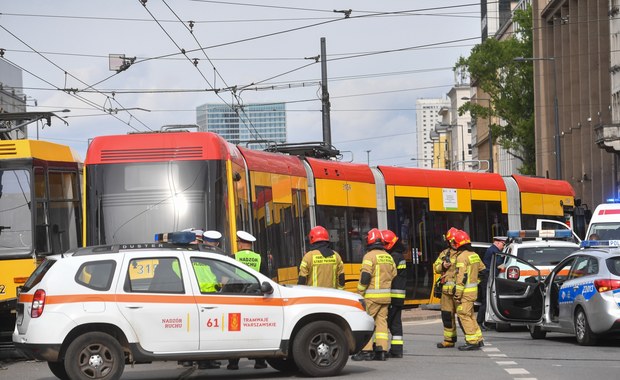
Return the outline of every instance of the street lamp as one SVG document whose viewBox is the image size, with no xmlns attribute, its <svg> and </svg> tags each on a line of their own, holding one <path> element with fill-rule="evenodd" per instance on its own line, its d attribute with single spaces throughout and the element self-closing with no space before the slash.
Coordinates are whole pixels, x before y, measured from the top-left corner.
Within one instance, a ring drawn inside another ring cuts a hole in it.
<svg viewBox="0 0 620 380">
<path fill-rule="evenodd" d="M 561 166 L 561 147 L 560 142 L 559 119 L 558 101 L 557 92 L 557 73 L 555 61 L 555 57 L 533 58 L 517 57 L 512 60 L 516 62 L 537 61 L 543 60 L 546 61 L 550 61 L 553 63 L 554 99 L 554 128 L 555 134 L 554 138 L 556 154 L 556 179 L 562 179 Z"/>
<path fill-rule="evenodd" d="M 369 165 L 369 159 L 371 150 L 366 150 L 367 156 L 367 163 L 369 167 L 370 163 Z"/>
<path fill-rule="evenodd" d="M 488 119 L 487 117 L 488 131 L 489 154 L 489 159 L 488 170 L 491 174 L 492 173 L 494 172 L 493 163 L 493 141 L 490 116 Z M 491 99 L 487 98 L 475 98 L 476 102 L 480 100 L 483 100 L 488 101 L 489 105 L 489 110 L 491 107 Z M 475 100 L 468 97 L 462 97 L 461 99 L 463 100 L 470 101 Z"/>
</svg>

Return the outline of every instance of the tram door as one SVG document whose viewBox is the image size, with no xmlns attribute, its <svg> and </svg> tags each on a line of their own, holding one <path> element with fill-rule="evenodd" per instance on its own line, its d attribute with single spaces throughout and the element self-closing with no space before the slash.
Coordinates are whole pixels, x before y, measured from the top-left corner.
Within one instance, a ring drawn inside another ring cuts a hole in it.
<svg viewBox="0 0 620 380">
<path fill-rule="evenodd" d="M 399 236 L 405 246 L 405 257 L 407 264 L 407 280 L 406 299 L 409 304 L 418 304 L 427 303 L 431 296 L 433 281 L 433 270 L 432 266 L 437 255 L 437 243 L 441 244 L 442 234 L 437 235 L 435 226 L 436 222 L 433 214 L 428 212 L 428 199 L 396 198 L 396 211 L 394 217 L 389 216 L 389 225 Z"/>
</svg>

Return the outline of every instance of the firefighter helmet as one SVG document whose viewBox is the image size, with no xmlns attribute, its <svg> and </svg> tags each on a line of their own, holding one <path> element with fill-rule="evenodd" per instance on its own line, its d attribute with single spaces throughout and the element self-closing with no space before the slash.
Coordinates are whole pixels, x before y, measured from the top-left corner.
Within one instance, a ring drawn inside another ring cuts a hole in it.
<svg viewBox="0 0 620 380">
<path fill-rule="evenodd" d="M 384 243 L 384 239 L 382 235 L 380 230 L 376 228 L 372 228 L 368 233 L 367 238 L 367 245 L 371 245 L 377 243 L 385 244 Z"/>
<path fill-rule="evenodd" d="M 460 230 L 454 234 L 454 242 L 455 248 L 458 248 L 466 244 L 472 243 L 471 242 L 469 235 L 464 231 Z"/>
<path fill-rule="evenodd" d="M 444 236 L 444 237 L 447 242 L 451 242 L 453 239 L 454 241 L 455 233 L 460 230 L 454 227 L 451 227 Z"/>
<path fill-rule="evenodd" d="M 310 244 L 314 244 L 315 242 L 324 241 L 329 241 L 329 234 L 327 230 L 323 227 L 321 226 L 317 226 L 313 228 L 309 232 L 308 236 Z"/>
<path fill-rule="evenodd" d="M 390 230 L 382 230 L 381 233 L 383 237 L 385 249 L 390 250 L 395 245 L 399 238 L 397 237 L 395 233 Z"/>
</svg>

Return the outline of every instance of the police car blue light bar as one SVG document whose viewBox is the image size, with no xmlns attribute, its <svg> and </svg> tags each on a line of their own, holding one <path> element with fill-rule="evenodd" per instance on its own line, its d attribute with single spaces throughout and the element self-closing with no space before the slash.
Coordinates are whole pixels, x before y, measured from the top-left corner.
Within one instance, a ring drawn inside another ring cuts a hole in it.
<svg viewBox="0 0 620 380">
<path fill-rule="evenodd" d="M 564 229 L 565 230 L 509 230 L 507 234 L 508 238 L 559 238 L 557 239 L 566 238 L 572 238 L 572 231 Z"/>
<path fill-rule="evenodd" d="M 620 199 L 618 198 L 608 198 L 605 203 L 620 203 Z"/>
<path fill-rule="evenodd" d="M 580 243 L 580 247 L 583 248 L 604 247 L 620 247 L 620 240 L 585 240 Z"/>
<path fill-rule="evenodd" d="M 190 231 L 178 231 L 180 232 L 160 233 L 155 234 L 154 239 L 155 242 L 162 242 L 178 244 L 189 244 L 196 240 L 196 236 L 194 232 Z"/>
</svg>

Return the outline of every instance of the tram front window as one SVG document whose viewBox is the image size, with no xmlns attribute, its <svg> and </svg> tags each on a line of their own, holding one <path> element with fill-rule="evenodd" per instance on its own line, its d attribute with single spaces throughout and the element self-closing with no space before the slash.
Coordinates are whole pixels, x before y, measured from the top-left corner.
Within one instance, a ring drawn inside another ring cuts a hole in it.
<svg viewBox="0 0 620 380">
<path fill-rule="evenodd" d="M 32 247 L 31 173 L 27 170 L 0 170 L 0 255 L 31 252 Z"/>
<path fill-rule="evenodd" d="M 152 242 L 155 233 L 181 230 L 192 227 L 218 229 L 226 225 L 226 187 L 224 162 L 218 161 L 171 161 L 167 162 L 92 165 L 87 169 L 87 244 L 104 244 Z"/>
</svg>

